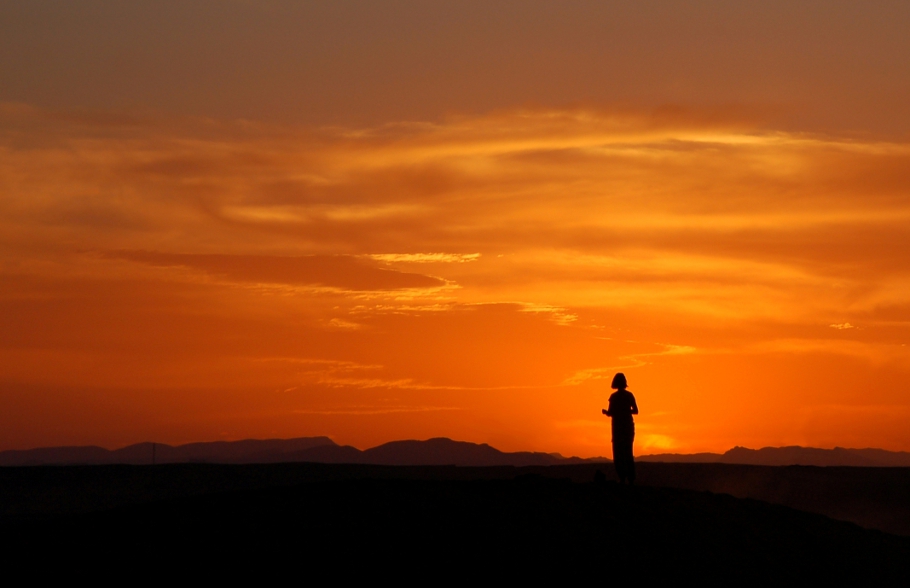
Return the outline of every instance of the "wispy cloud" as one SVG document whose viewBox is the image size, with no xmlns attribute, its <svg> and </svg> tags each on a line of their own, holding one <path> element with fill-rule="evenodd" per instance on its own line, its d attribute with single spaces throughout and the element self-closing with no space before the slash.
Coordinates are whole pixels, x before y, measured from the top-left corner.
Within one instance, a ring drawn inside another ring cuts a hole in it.
<svg viewBox="0 0 910 588">
<path fill-rule="evenodd" d="M 321 390 L 340 395 L 399 390 L 409 406 L 426 406 L 421 394 L 490 397 L 490 410 L 507 420 L 505 407 L 521 403 L 513 395 L 537 393 L 541 408 L 529 421 L 550 419 L 544 398 L 580 398 L 619 370 L 646 370 L 657 381 L 677 383 L 667 366 L 701 365 L 746 390 L 738 362 L 776 362 L 778 357 L 850 357 L 905 381 L 910 273 L 910 147 L 906 143 L 768 130 L 746 116 L 708 116 L 682 111 L 519 109 L 417 124 L 393 124 L 361 129 L 278 128 L 251 122 L 79 118 L 34 108 L 0 108 L 0 289 L 2 377 L 15 381 L 76 380 L 116 387 L 140 377 L 164 385 L 255 383 L 277 390 Z M 672 393 L 655 390 L 654 411 L 666 411 Z M 702 429 L 716 426 L 705 416 L 687 416 Z M 679 431 L 653 433 L 682 442 Z"/>
<path fill-rule="evenodd" d="M 588 368 L 577 371 L 563 381 L 562 386 L 576 386 L 592 380 L 611 380 L 618 370 L 639 368 L 649 364 L 648 358 L 671 355 L 685 355 L 692 354 L 698 351 L 695 347 L 683 345 L 674 345 L 660 344 L 664 349 L 660 351 L 637 353 L 620 357 L 621 363 L 606 367 Z"/>
<path fill-rule="evenodd" d="M 480 257 L 480 253 L 463 254 L 445 253 L 398 253 L 396 254 L 370 254 L 368 257 L 379 261 L 393 263 L 397 262 L 406 263 L 462 263 L 475 261 Z"/>
<path fill-rule="evenodd" d="M 336 255 L 285 256 L 202 254 L 180 254 L 145 251 L 118 251 L 107 253 L 108 256 L 161 267 L 188 267 L 228 279 L 242 282 L 315 285 L 350 290 L 394 290 L 412 288 L 437 288 L 446 284 L 443 280 L 429 276 L 377 267 L 354 256 Z"/>
<path fill-rule="evenodd" d="M 341 407 L 293 410 L 294 414 L 315 415 L 381 415 L 401 413 L 415 413 L 464 410 L 462 407 L 439 406 L 345 406 Z"/>
</svg>

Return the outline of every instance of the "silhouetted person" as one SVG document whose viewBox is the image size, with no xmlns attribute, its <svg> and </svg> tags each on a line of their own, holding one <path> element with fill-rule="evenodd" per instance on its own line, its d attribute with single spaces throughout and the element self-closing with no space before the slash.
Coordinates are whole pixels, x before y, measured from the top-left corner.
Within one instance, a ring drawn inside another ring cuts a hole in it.
<svg viewBox="0 0 910 588">
<path fill-rule="evenodd" d="M 639 412 L 634 395 L 627 390 L 627 382 L 623 373 L 617 373 L 612 380 L 611 388 L 618 390 L 609 397 L 609 408 L 602 411 L 606 415 L 612 418 L 612 440 L 614 465 L 621 482 L 633 483 L 635 479 L 635 469 L 633 453 L 633 443 L 635 434 L 633 416 Z"/>
</svg>

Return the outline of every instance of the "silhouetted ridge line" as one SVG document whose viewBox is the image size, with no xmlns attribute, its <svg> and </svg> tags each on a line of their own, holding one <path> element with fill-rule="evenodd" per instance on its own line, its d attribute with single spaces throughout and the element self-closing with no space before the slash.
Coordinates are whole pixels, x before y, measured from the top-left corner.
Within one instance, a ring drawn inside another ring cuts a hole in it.
<svg viewBox="0 0 910 588">
<path fill-rule="evenodd" d="M 581 459 L 577 457 L 565 458 L 560 455 L 536 452 L 502 452 L 488 445 L 437 438 L 422 441 L 416 440 L 395 441 L 362 451 L 354 447 L 338 445 L 326 436 L 293 439 L 249 440 L 229 442 L 194 443 L 175 447 L 163 444 L 141 443 L 115 450 L 109 450 L 99 447 L 58 447 L 0 452 L 0 466 L 53 465 L 151 464 L 153 459 L 157 464 L 174 463 L 260 463 L 295 462 L 415 466 L 420 465 L 491 466 L 527 466 L 560 465 L 609 461 L 604 458 Z"/>
<path fill-rule="evenodd" d="M 295 453 L 295 461 L 302 461 L 326 463 L 355 463 L 377 465 L 419 466 L 424 465 L 486 466 L 504 466 L 559 465 L 594 462 L 607 460 L 603 458 L 582 459 L 577 457 L 567 458 L 558 455 L 536 452 L 503 452 L 485 444 L 456 441 L 446 438 L 435 438 L 424 441 L 412 440 L 395 441 L 362 451 L 349 446 L 318 447 Z"/>
<path fill-rule="evenodd" d="M 204 442 L 174 446 L 158 443 L 144 442 L 113 450 L 94 446 L 76 447 L 54 447 L 23 450 L 12 450 L 0 452 L 0 466 L 53 465 L 150 464 L 154 457 L 155 463 L 268 463 L 284 461 L 291 461 L 287 456 L 306 449 L 335 444 L 330 438 L 322 436 L 291 439 L 278 439 Z"/>
<path fill-rule="evenodd" d="M 659 454 L 642 456 L 638 459 L 642 461 L 683 463 L 721 463 L 751 465 L 786 466 L 793 465 L 822 466 L 891 467 L 910 467 L 910 452 L 896 452 L 873 448 L 853 449 L 838 447 L 831 449 L 824 449 L 797 446 L 779 447 L 767 447 L 756 450 L 738 446 L 722 454 L 712 453 L 680 454 Z"/>
<path fill-rule="evenodd" d="M 95 446 L 74 446 L 0 451 L 0 466 L 54 465 L 151 464 L 154 457 L 156 463 L 262 463 L 295 462 L 415 466 L 424 465 L 489 466 L 530 466 L 575 464 L 610 461 L 605 458 L 584 459 L 539 452 L 503 452 L 487 444 L 479 444 L 442 438 L 395 441 L 364 450 L 349 446 L 340 446 L 326 436 L 305 438 L 204 442 L 173 446 L 150 442 L 135 444 L 114 451 Z M 880 467 L 910 467 L 910 452 L 896 452 L 870 448 L 865 449 L 793 447 L 767 447 L 756 450 L 738 446 L 724 453 L 664 454 L 640 456 L 640 461 L 683 463 L 717 463 L 778 466 L 794 465 Z"/>
</svg>

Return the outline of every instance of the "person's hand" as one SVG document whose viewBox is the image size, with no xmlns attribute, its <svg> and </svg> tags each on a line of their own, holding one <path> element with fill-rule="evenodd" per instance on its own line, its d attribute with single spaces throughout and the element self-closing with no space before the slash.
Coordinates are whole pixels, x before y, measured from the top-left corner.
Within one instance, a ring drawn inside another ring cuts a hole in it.
<svg viewBox="0 0 910 588">
<path fill-rule="evenodd" d="M 602 409 L 602 413 L 605 415 L 608 415 L 608 413 L 607 409 Z"/>
</svg>

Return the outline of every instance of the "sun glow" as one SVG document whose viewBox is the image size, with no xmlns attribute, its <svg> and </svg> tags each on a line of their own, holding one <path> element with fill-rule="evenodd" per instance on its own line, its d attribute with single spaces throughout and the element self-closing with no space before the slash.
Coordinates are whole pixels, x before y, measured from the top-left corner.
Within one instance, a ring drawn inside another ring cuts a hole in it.
<svg viewBox="0 0 910 588">
<path fill-rule="evenodd" d="M 607 425 L 587 418 L 605 402 L 609 376 L 625 369 L 642 407 L 641 447 L 648 451 L 724 450 L 735 444 L 779 444 L 795 437 L 818 444 L 830 438 L 818 419 L 806 420 L 805 411 L 818 404 L 903 406 L 910 365 L 905 339 L 907 262 L 896 245 L 906 239 L 906 173 L 910 151 L 905 145 L 763 130 L 745 121 L 706 123 L 697 116 L 651 117 L 646 112 L 528 109 L 419 125 L 289 131 L 209 122 L 203 135 L 188 128 L 163 134 L 160 126 L 46 125 L 53 113 L 6 108 L 4 124 L 33 125 L 27 148 L 7 134 L 0 145 L 2 264 L 6 347 L 0 367 L 7 380 L 39 390 L 26 403 L 56 399 L 62 424 L 72 401 L 97 413 L 127 388 L 136 406 L 148 407 L 153 396 L 187 416 L 172 425 L 173 436 L 194 439 L 242 430 L 245 436 L 329 433 L 346 442 L 368 445 L 395 438 L 443 435 L 491 443 L 504 449 L 536 449 L 589 456 L 606 453 Z M 836 417 L 840 443 L 910 448 L 905 427 L 883 429 Z M 850 381 L 870 382 L 861 400 Z M 157 422 L 156 410 L 142 408 L 143 419 Z"/>
</svg>

